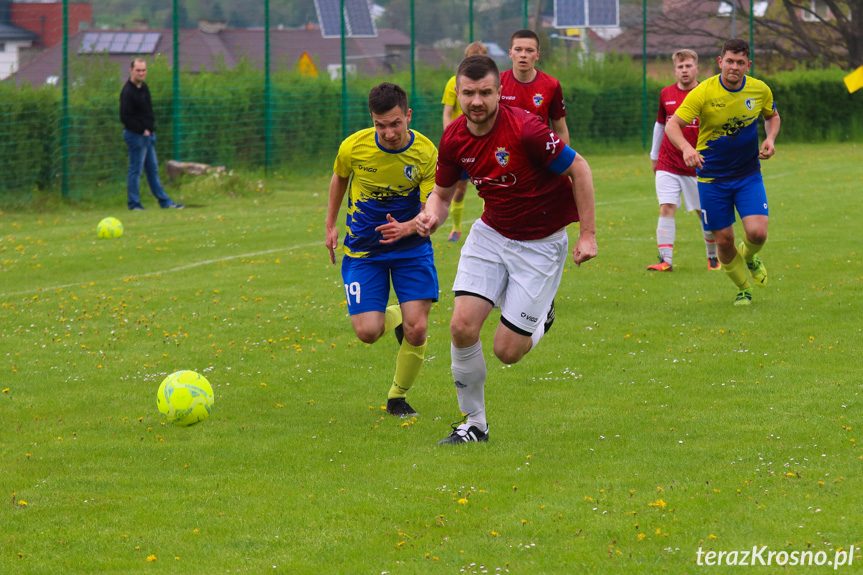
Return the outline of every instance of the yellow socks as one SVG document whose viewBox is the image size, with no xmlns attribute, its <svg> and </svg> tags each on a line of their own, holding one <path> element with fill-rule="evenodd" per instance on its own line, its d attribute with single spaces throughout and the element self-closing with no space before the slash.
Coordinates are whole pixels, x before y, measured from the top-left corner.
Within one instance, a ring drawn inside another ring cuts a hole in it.
<svg viewBox="0 0 863 575">
<path fill-rule="evenodd" d="M 426 347 L 426 342 L 421 346 L 416 347 L 411 345 L 405 340 L 403 340 L 397 357 L 395 374 L 392 386 L 388 394 L 388 399 L 397 398 L 404 398 L 407 392 L 411 387 L 418 376 L 424 360 L 424 354 Z"/>
<path fill-rule="evenodd" d="M 741 245 L 741 248 L 738 249 L 742 256 L 747 262 L 751 262 L 754 255 L 761 251 L 764 245 L 754 244 L 750 242 L 744 238 Z"/>
<path fill-rule="evenodd" d="M 396 304 L 387 307 L 385 311 L 385 329 L 384 334 L 391 332 L 396 327 L 402 323 L 402 315 L 400 306 Z"/>
<path fill-rule="evenodd" d="M 722 268 L 734 284 L 741 290 L 751 287 L 750 286 L 747 280 L 747 268 L 742 255 L 739 250 L 734 259 L 728 264 L 723 263 Z"/>
<path fill-rule="evenodd" d="M 462 224 L 465 205 L 465 201 L 464 200 L 457 202 L 453 201 L 450 206 L 450 215 L 452 222 L 454 231 L 462 231 Z"/>
</svg>

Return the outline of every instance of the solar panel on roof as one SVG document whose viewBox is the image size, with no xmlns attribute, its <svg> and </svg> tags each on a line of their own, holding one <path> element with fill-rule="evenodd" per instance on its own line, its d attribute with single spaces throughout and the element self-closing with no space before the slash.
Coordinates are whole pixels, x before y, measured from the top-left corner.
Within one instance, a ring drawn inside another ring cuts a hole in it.
<svg viewBox="0 0 863 575">
<path fill-rule="evenodd" d="M 374 22 L 372 18 L 367 0 L 345 0 L 345 10 L 347 22 L 351 36 L 371 37 L 375 37 L 377 34 Z"/>
<path fill-rule="evenodd" d="M 79 53 L 90 53 L 98 38 L 98 33 L 85 33 L 81 46 L 79 49 Z"/>
<path fill-rule="evenodd" d="M 126 33 L 118 33 L 114 35 L 114 36 L 110 44 L 109 49 L 109 53 L 126 53 L 126 45 L 129 39 L 130 34 Z"/>
<path fill-rule="evenodd" d="M 160 38 L 160 33 L 149 33 L 145 34 L 140 47 L 137 53 L 144 53 L 149 54 L 154 53 Z"/>
<path fill-rule="evenodd" d="M 315 6 L 323 37 L 341 37 L 340 0 L 315 0 Z"/>
<path fill-rule="evenodd" d="M 554 27 L 559 28 L 600 27 L 619 26 L 619 0 L 554 0 Z"/>
<path fill-rule="evenodd" d="M 588 25 L 594 27 L 619 26 L 619 0 L 588 0 Z"/>
<path fill-rule="evenodd" d="M 344 10 L 345 18 L 345 37 L 376 37 L 377 33 L 367 0 L 345 0 Z M 334 38 L 341 37 L 341 25 L 340 0 L 315 0 L 315 7 L 323 38 Z"/>
<path fill-rule="evenodd" d="M 149 54 L 154 52 L 160 38 L 160 33 L 154 33 L 103 32 L 99 33 L 86 33 L 78 53 L 99 53 L 105 51 L 114 54 Z"/>
</svg>

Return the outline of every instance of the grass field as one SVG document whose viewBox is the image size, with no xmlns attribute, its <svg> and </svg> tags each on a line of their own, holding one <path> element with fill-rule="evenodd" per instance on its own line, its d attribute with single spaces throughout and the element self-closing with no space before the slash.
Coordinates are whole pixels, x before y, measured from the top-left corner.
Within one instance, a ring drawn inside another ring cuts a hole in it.
<svg viewBox="0 0 863 575">
<path fill-rule="evenodd" d="M 371 346 L 360 343 L 350 329 L 339 268 L 330 265 L 323 238 L 328 172 L 299 179 L 276 175 L 263 185 L 190 184 L 171 194 L 190 208 L 165 211 L 126 212 L 122 195 L 107 205 L 0 214 L 0 573 L 184 573 L 257 572 L 366 574 L 459 573 L 727 573 L 741 568 L 699 566 L 697 551 L 742 551 L 766 545 L 767 552 L 792 552 L 831 563 L 855 546 L 845 573 L 863 566 L 863 519 L 858 508 L 863 490 L 863 423 L 861 390 L 863 247 L 856 232 L 863 175 L 863 148 L 852 145 L 783 145 L 764 170 L 771 211 L 769 242 L 762 253 L 771 278 L 746 309 L 731 306 L 736 290 L 723 273 L 708 272 L 696 216 L 679 213 L 674 273 L 653 275 L 644 269 L 655 260 L 656 201 L 646 153 L 588 157 L 595 174 L 599 257 L 578 269 L 568 264 L 558 296 L 555 329 L 519 365 L 503 366 L 490 353 L 494 313 L 482 336 L 489 369 L 486 395 L 490 426 L 490 443 L 443 449 L 436 444 L 460 417 L 449 369 L 449 321 L 458 248 L 436 233 L 436 257 L 443 292 L 431 315 L 427 362 L 409 398 L 421 416 L 399 421 L 383 411 L 397 349 L 390 337 Z M 167 373 L 195 369 L 212 382 L 217 400 L 210 420 L 190 428 L 167 427 L 156 408 L 155 391 Z M 95 224 L 109 214 L 122 219 L 126 233 L 118 240 L 96 240 Z M 827 573 L 836 566 L 781 566 L 782 554 L 754 573 Z M 479 200 L 468 201 L 467 218 L 479 217 Z"/>
</svg>

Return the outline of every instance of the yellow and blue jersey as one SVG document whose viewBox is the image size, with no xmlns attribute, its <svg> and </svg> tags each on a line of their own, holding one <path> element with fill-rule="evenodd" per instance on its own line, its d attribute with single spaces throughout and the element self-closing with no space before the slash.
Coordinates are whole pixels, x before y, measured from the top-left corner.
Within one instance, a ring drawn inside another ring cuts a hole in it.
<svg viewBox="0 0 863 575">
<path fill-rule="evenodd" d="M 387 213 L 400 222 L 410 221 L 419 213 L 433 188 L 437 154 L 436 146 L 427 138 L 411 129 L 408 145 L 400 150 L 389 150 L 379 145 L 375 128 L 368 128 L 351 135 L 341 144 L 333 169 L 334 173 L 345 178 L 350 177 L 346 221 L 347 233 L 343 244 L 345 256 L 376 259 L 387 259 L 394 256 L 405 257 L 432 252 L 430 239 L 414 234 L 390 245 L 381 245 L 382 234 L 374 229 L 387 222 Z"/>
<path fill-rule="evenodd" d="M 758 130 L 758 118 L 762 115 L 770 116 L 777 110 L 771 90 L 765 83 L 748 75 L 739 89 L 732 91 L 723 86 L 720 75 L 716 75 L 699 84 L 687 96 L 675 114 L 688 124 L 698 117 L 700 126 L 696 149 L 703 156 L 704 166 L 697 170 L 698 182 L 724 181 L 741 179 L 760 172 Z"/>
</svg>

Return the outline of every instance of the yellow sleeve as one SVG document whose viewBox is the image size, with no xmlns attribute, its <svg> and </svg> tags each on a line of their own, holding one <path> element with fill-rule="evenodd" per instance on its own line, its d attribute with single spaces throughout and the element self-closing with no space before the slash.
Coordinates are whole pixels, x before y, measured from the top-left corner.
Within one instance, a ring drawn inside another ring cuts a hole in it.
<svg viewBox="0 0 863 575">
<path fill-rule="evenodd" d="M 437 148 L 428 140 L 429 151 L 427 160 L 423 166 L 421 166 L 422 176 L 420 184 L 420 199 L 422 203 L 426 202 L 432 191 L 435 183 L 435 176 L 437 161 Z"/>
<path fill-rule="evenodd" d="M 674 114 L 684 120 L 686 124 L 690 124 L 693 120 L 701 115 L 704 99 L 704 94 L 706 90 L 707 82 L 702 82 L 687 94 L 683 102 Z"/>
<path fill-rule="evenodd" d="M 448 80 L 448 81 L 445 87 L 441 103 L 447 105 L 455 106 L 457 101 L 457 96 L 455 88 L 455 75 Z"/>
<path fill-rule="evenodd" d="M 351 162 L 351 153 L 353 146 L 353 136 L 343 141 L 339 148 L 339 150 L 333 166 L 333 172 L 339 176 L 345 178 L 349 177 L 352 173 Z"/>
<path fill-rule="evenodd" d="M 772 91 L 766 83 L 764 85 L 763 83 L 765 95 L 764 100 L 764 104 L 761 111 L 762 115 L 771 115 L 776 112 L 776 106 L 773 97 Z"/>
</svg>

